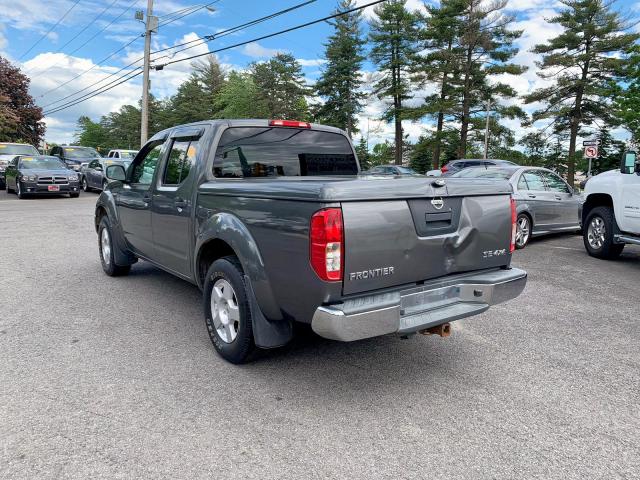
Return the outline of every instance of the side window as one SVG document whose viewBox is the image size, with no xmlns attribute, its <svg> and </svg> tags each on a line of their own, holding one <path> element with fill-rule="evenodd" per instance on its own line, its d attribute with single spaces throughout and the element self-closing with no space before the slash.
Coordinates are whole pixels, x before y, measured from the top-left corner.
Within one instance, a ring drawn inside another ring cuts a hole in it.
<svg viewBox="0 0 640 480">
<path fill-rule="evenodd" d="M 196 158 L 196 152 L 198 144 L 198 140 L 188 140 L 174 139 L 166 164 L 162 182 L 163 185 L 176 186 L 182 183 L 188 176 L 192 168 L 195 164 Z"/>
<path fill-rule="evenodd" d="M 158 162 L 163 150 L 163 141 L 159 141 L 157 145 L 156 145 L 148 152 L 143 160 L 135 166 L 132 176 L 131 181 L 135 184 L 150 185 L 153 179 L 154 174 L 158 164 Z"/>
<path fill-rule="evenodd" d="M 107 158 L 111 158 L 113 154 L 114 153 L 110 151 L 107 156 Z"/>
<path fill-rule="evenodd" d="M 88 168 L 92 168 L 92 169 L 98 166 L 99 164 L 100 163 L 96 160 L 92 161 L 88 166 Z"/>
<path fill-rule="evenodd" d="M 529 188 L 524 174 L 522 175 L 521 175 L 519 180 L 518 183 L 518 189 L 521 190 L 529 190 Z"/>
<path fill-rule="evenodd" d="M 546 180 L 548 186 L 551 191 L 562 193 L 570 193 L 569 189 L 567 185 L 560 177 L 553 173 L 549 172 L 542 172 Z"/>
<path fill-rule="evenodd" d="M 113 157 L 116 158 L 120 158 L 119 152 L 114 152 Z"/>
<path fill-rule="evenodd" d="M 523 176 L 525 179 L 529 190 L 534 191 L 544 191 L 546 190 L 543 178 L 538 172 L 530 171 L 524 173 Z"/>
</svg>

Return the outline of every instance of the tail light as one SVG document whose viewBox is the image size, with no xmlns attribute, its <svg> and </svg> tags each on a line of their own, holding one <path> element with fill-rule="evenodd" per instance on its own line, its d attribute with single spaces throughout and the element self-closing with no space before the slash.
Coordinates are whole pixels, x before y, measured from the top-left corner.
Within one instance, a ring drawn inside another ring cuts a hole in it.
<svg viewBox="0 0 640 480">
<path fill-rule="evenodd" d="M 512 196 L 510 199 L 511 214 L 511 218 L 512 228 L 511 235 L 510 252 L 513 252 L 515 249 L 515 245 L 517 229 L 517 223 L 516 202 Z"/>
<path fill-rule="evenodd" d="M 444 173 L 446 173 L 449 169 L 447 165 L 443 165 L 441 168 L 441 172 Z"/>
<path fill-rule="evenodd" d="M 325 281 L 341 281 L 343 277 L 343 266 L 344 244 L 342 213 L 340 208 L 329 208 L 318 211 L 312 216 L 310 226 L 310 262 L 314 271 L 315 271 L 319 278 Z"/>
<path fill-rule="evenodd" d="M 311 129 L 311 124 L 307 122 L 287 120 L 269 120 L 269 126 L 291 127 Z"/>
</svg>

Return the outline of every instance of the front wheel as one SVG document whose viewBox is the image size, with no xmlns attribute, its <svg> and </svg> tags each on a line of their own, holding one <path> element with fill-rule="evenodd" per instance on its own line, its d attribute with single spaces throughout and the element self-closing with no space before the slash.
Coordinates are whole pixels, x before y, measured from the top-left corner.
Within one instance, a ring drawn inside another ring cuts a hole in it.
<svg viewBox="0 0 640 480">
<path fill-rule="evenodd" d="M 127 275 L 131 269 L 130 265 L 123 266 L 115 264 L 114 248 L 112 230 L 108 217 L 104 216 L 100 222 L 98 232 L 98 239 L 100 258 L 103 270 L 108 276 L 120 276 Z"/>
<path fill-rule="evenodd" d="M 23 192 L 22 187 L 20 181 L 16 181 L 16 188 L 15 192 L 16 194 L 19 199 L 23 199 L 25 198 L 25 194 Z"/>
<path fill-rule="evenodd" d="M 596 258 L 611 259 L 618 257 L 622 252 L 624 248 L 624 244 L 618 244 L 614 243 L 614 233 L 617 229 L 617 225 L 613 211 L 610 207 L 597 207 L 590 211 L 586 218 L 583 230 L 583 241 L 588 254 Z"/>
<path fill-rule="evenodd" d="M 252 320 L 242 268 L 237 258 L 232 255 L 215 261 L 211 266 L 208 271 L 204 287 L 204 310 L 207 329 L 211 340 L 217 352 L 226 360 L 235 364 L 245 363 L 256 349 L 253 336 L 252 325 Z"/>
<path fill-rule="evenodd" d="M 88 184 L 86 177 L 83 177 L 82 184 L 82 188 L 84 192 L 90 192 L 91 190 Z"/>
</svg>

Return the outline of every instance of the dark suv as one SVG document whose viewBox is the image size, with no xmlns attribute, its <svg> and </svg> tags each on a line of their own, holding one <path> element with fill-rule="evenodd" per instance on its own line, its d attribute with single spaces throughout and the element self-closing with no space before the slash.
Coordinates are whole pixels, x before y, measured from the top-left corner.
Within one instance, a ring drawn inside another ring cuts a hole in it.
<svg viewBox="0 0 640 480">
<path fill-rule="evenodd" d="M 441 170 L 443 176 L 449 176 L 463 169 L 473 167 L 481 167 L 510 166 L 518 166 L 518 165 L 510 161 L 494 159 L 460 159 L 451 161 L 442 167 Z"/>
<path fill-rule="evenodd" d="M 52 148 L 50 155 L 58 157 L 70 168 L 78 172 L 81 170 L 82 164 L 87 164 L 95 159 L 100 159 L 103 157 L 93 148 L 89 147 L 66 145 L 61 146 L 56 146 Z"/>
</svg>

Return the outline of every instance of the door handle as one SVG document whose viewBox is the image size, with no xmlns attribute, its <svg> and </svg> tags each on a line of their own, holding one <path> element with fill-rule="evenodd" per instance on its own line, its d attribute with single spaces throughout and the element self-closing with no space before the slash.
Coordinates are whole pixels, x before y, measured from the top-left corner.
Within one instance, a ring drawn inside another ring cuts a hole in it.
<svg viewBox="0 0 640 480">
<path fill-rule="evenodd" d="M 562 200 L 562 197 L 557 195 L 555 197 L 556 200 Z"/>
<path fill-rule="evenodd" d="M 149 193 L 145 193 L 146 194 L 142 197 L 143 203 L 146 208 L 151 200 L 151 194 Z"/>
<path fill-rule="evenodd" d="M 536 195 L 530 194 L 528 194 L 528 197 L 531 198 L 536 198 Z"/>
<path fill-rule="evenodd" d="M 174 204 L 178 211 L 178 212 L 182 212 L 182 209 L 186 207 L 187 206 L 187 202 L 183 199 L 180 197 L 176 197 L 174 200 Z"/>
</svg>

